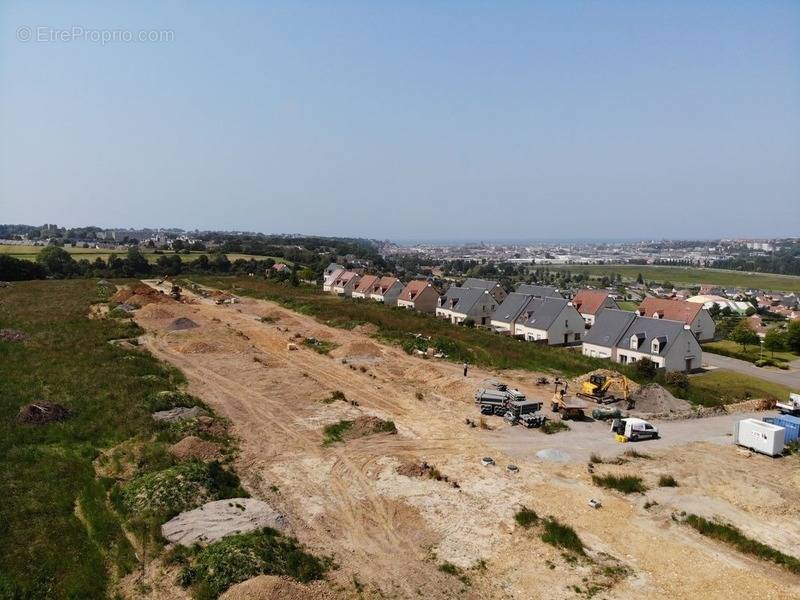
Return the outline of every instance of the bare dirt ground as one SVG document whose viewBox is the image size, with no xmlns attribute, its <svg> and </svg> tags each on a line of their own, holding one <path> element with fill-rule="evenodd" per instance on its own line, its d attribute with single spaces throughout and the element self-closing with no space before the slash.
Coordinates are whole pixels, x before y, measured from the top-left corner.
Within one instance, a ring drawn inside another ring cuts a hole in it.
<svg viewBox="0 0 800 600">
<path fill-rule="evenodd" d="M 250 491 L 286 516 L 289 530 L 313 551 L 333 556 L 337 565 L 329 588 L 343 597 L 441 598 L 583 598 L 596 573 L 589 560 L 571 561 L 533 534 L 515 526 L 513 516 L 522 504 L 574 527 L 597 562 L 608 553 L 630 569 L 630 574 L 595 598 L 728 598 L 754 596 L 779 599 L 800 597 L 800 577 L 706 539 L 669 517 L 674 509 L 727 518 L 754 537 L 796 556 L 800 547 L 800 466 L 797 457 L 776 460 L 740 454 L 733 446 L 713 443 L 729 423 L 704 429 L 705 420 L 659 423 L 665 439 L 674 434 L 675 444 L 637 445 L 638 450 L 654 454 L 652 460 L 634 459 L 623 465 L 597 465 L 596 471 L 639 473 L 652 488 L 660 474 L 672 474 L 681 485 L 627 497 L 592 486 L 585 459 L 591 451 L 619 454 L 626 448 L 611 441 L 607 423 L 589 423 L 552 436 L 506 425 L 498 418 L 487 418 L 492 430 L 467 427 L 465 418 L 479 419 L 472 394 L 488 378 L 503 379 L 533 397 L 549 401 L 552 389 L 535 387 L 532 372 L 494 373 L 474 368 L 463 378 L 460 365 L 414 357 L 370 339 L 367 331 L 334 329 L 271 303 L 243 298 L 240 304 L 220 306 L 198 298 L 194 304 L 164 303 L 144 307 L 135 316 L 148 333 L 143 340 L 152 353 L 182 369 L 189 381 L 189 389 L 230 420 L 242 446 L 236 467 Z M 363 414 L 394 421 L 399 431 L 323 446 L 323 426 Z M 397 474 L 399 465 L 425 460 L 460 485 Z M 304 336 L 340 344 L 331 355 L 322 355 L 299 343 Z M 554 444 L 571 456 L 565 463 L 537 459 L 536 451 Z M 180 316 L 191 319 L 199 327 L 169 332 L 169 325 Z M 468 583 L 438 568 L 447 561 L 464 570 Z M 344 393 L 348 401 L 323 402 L 335 389 Z M 604 507 L 595 511 L 586 504 L 591 497 L 601 499 Z M 482 456 L 492 456 L 498 465 L 482 467 Z M 520 466 L 515 474 L 504 468 L 512 462 Z M 645 510 L 646 498 L 659 503 Z M 681 422 L 690 428 L 680 438 Z"/>
</svg>

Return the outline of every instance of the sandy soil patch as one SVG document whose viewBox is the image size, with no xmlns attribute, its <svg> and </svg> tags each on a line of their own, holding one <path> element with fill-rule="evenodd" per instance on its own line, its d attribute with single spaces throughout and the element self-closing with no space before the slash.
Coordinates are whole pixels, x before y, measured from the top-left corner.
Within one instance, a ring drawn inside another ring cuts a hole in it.
<svg viewBox="0 0 800 600">
<path fill-rule="evenodd" d="M 221 456 L 221 446 L 213 442 L 204 440 L 196 436 L 188 436 L 171 446 L 169 450 L 171 454 L 180 460 L 195 460 L 210 461 L 219 459 Z"/>
<path fill-rule="evenodd" d="M 210 543 L 229 535 L 270 527 L 280 531 L 286 531 L 286 518 L 265 502 L 251 498 L 234 498 L 209 502 L 196 509 L 180 514 L 161 526 L 162 535 L 170 542 L 189 546 L 195 543 Z"/>
</svg>

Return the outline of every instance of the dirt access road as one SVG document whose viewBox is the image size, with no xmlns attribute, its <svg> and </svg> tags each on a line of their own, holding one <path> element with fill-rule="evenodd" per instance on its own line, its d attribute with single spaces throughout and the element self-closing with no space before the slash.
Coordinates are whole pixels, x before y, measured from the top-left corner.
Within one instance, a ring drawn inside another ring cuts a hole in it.
<svg viewBox="0 0 800 600">
<path fill-rule="evenodd" d="M 531 372 L 494 373 L 473 368 L 465 379 L 457 364 L 409 356 L 396 348 L 376 344 L 367 326 L 350 331 L 332 328 L 268 302 L 243 299 L 240 304 L 219 306 L 198 297 L 195 304 L 164 303 L 147 305 L 135 317 L 146 330 L 145 345 L 157 356 L 183 370 L 191 390 L 229 419 L 242 444 L 237 466 L 253 495 L 270 503 L 287 516 L 292 533 L 313 550 L 334 556 L 337 565 L 330 586 L 346 597 L 439 598 L 575 598 L 585 594 L 590 584 L 601 583 L 600 598 L 730 598 L 756 594 L 760 598 L 791 598 L 800 596 L 800 578 L 707 540 L 670 518 L 672 506 L 709 507 L 723 516 L 739 518 L 751 534 L 796 554 L 800 525 L 800 477 L 797 465 L 740 456 L 732 447 L 697 444 L 672 448 L 665 456 L 618 465 L 599 465 L 598 470 L 640 473 L 651 487 L 660 472 L 672 473 L 682 483 L 678 489 L 652 491 L 659 504 L 647 510 L 642 505 L 651 494 L 626 497 L 594 487 L 584 463 L 554 464 L 519 451 L 504 451 L 503 434 L 518 435 L 498 419 L 491 419 L 492 430 L 467 427 L 464 418 L 479 418 L 471 397 L 484 379 L 496 376 L 545 401 L 550 392 L 534 386 Z M 538 537 L 515 526 L 513 516 L 522 504 L 574 527 L 588 548 L 590 559 L 570 560 Z M 323 447 L 323 426 L 364 414 L 394 420 L 398 435 L 381 434 Z M 460 485 L 397 474 L 398 465 L 426 460 Z M 339 344 L 327 357 L 298 343 L 305 336 Z M 190 317 L 199 327 L 182 331 L 168 330 L 175 317 Z M 610 579 L 602 567 L 622 563 L 629 575 Z M 438 568 L 447 561 L 463 570 L 464 580 Z M 335 389 L 343 392 L 350 402 L 322 403 Z M 586 504 L 590 498 L 601 498 L 604 508 L 595 511 Z M 492 455 L 498 466 L 482 467 L 479 460 Z M 512 460 L 521 467 L 516 474 L 504 469 Z M 543 433 L 525 430 L 533 440 Z"/>
</svg>

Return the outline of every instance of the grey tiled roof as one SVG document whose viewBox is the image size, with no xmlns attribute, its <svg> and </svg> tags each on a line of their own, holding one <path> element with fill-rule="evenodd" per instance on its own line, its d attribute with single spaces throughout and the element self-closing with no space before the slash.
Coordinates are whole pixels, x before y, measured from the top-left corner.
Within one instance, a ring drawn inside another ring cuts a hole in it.
<svg viewBox="0 0 800 600">
<path fill-rule="evenodd" d="M 532 299 L 524 311 L 532 313 L 526 321 L 525 326 L 537 329 L 547 330 L 561 313 L 568 303 L 567 299 L 546 297 L 547 298 L 536 298 Z"/>
<path fill-rule="evenodd" d="M 528 294 L 535 297 L 542 298 L 548 297 L 551 298 L 563 298 L 563 295 L 555 288 L 551 286 L 543 286 L 531 284 L 523 284 L 518 285 L 516 292 L 523 294 Z"/>
<path fill-rule="evenodd" d="M 439 307 L 448 309 L 458 313 L 467 314 L 474 305 L 487 293 L 485 289 L 477 288 L 468 288 L 451 286 L 443 297 L 441 297 Z"/>
<path fill-rule="evenodd" d="M 478 278 L 467 278 L 464 282 L 461 287 L 464 288 L 473 288 L 487 290 L 491 290 L 497 286 L 499 286 L 499 282 L 480 279 Z"/>
<path fill-rule="evenodd" d="M 609 347 L 615 346 L 636 316 L 633 312 L 614 309 L 605 309 L 596 316 L 593 326 L 584 336 L 583 341 L 586 343 Z"/>
<path fill-rule="evenodd" d="M 506 323 L 510 323 L 516 320 L 533 298 L 531 295 L 512 292 L 505 298 L 500 306 L 496 309 L 491 318 L 492 320 Z"/>
</svg>

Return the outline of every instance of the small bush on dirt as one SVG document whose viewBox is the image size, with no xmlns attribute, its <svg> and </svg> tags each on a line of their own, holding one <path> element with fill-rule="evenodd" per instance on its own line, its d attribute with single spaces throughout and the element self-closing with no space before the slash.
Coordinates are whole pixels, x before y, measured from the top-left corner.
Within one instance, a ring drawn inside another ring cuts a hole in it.
<svg viewBox="0 0 800 600">
<path fill-rule="evenodd" d="M 570 430 L 569 425 L 562 421 L 551 420 L 547 420 L 540 428 L 542 432 L 549 435 L 557 433 L 562 431 L 566 431 Z"/>
<path fill-rule="evenodd" d="M 168 410 L 177 407 L 185 407 L 189 408 L 202 405 L 202 402 L 197 398 L 185 392 L 165 390 L 156 393 L 148 398 L 147 407 L 149 411 L 154 412 Z"/>
<path fill-rule="evenodd" d="M 415 394 L 415 396 L 417 400 L 422 400 L 424 397 L 423 393 L 419 391 L 418 390 Z"/>
<path fill-rule="evenodd" d="M 193 586 L 196 598 L 202 600 L 216 598 L 232 585 L 261 574 L 288 576 L 304 583 L 322 578 L 330 566 L 330 561 L 307 553 L 294 538 L 283 536 L 273 529 L 266 528 L 260 531 L 227 537 L 200 550 L 193 561 L 182 570 L 179 581 L 184 587 Z"/>
<path fill-rule="evenodd" d="M 731 525 L 719 522 L 710 521 L 693 514 L 686 515 L 685 521 L 701 534 L 726 543 L 734 547 L 741 552 L 753 555 L 780 565 L 796 574 L 800 574 L 800 559 L 784 554 L 778 550 L 747 537 L 737 528 Z"/>
<path fill-rule="evenodd" d="M 313 338 L 305 338 L 302 343 L 306 346 L 320 354 L 325 355 L 330 354 L 328 353 L 339 346 L 336 343 L 317 339 Z"/>
<path fill-rule="evenodd" d="M 674 386 L 680 389 L 688 389 L 689 385 L 689 378 L 684 372 L 676 371 L 666 373 L 664 377 L 665 383 L 669 385 Z"/>
<path fill-rule="evenodd" d="M 573 553 L 579 555 L 585 555 L 584 545 L 574 529 L 569 526 L 562 524 L 552 517 L 543 520 L 544 530 L 541 535 L 541 539 L 546 543 Z"/>
<path fill-rule="evenodd" d="M 604 460 L 602 456 L 601 456 L 596 453 L 592 453 L 590 456 L 590 462 L 596 464 L 603 464 Z"/>
<path fill-rule="evenodd" d="M 641 477 L 635 476 L 617 476 L 613 475 L 601 476 L 596 476 L 592 475 L 592 480 L 594 484 L 603 487 L 617 490 L 625 494 L 637 493 L 641 493 L 647 490 L 642 481 Z"/>
<path fill-rule="evenodd" d="M 353 425 L 353 421 L 349 420 L 341 420 L 339 422 L 326 426 L 323 431 L 324 438 L 323 445 L 328 445 L 342 441 L 343 436 L 347 431 L 351 429 Z"/>
<path fill-rule="evenodd" d="M 653 458 L 649 454 L 643 453 L 634 449 L 628 449 L 623 453 L 626 457 L 630 458 L 649 459 Z"/>
<path fill-rule="evenodd" d="M 673 476 L 669 475 L 663 475 L 659 477 L 658 484 L 659 487 L 678 487 L 678 482 Z"/>
<path fill-rule="evenodd" d="M 537 523 L 539 519 L 535 511 L 524 506 L 515 514 L 515 520 L 517 524 L 524 528 L 528 528 Z"/>
</svg>

